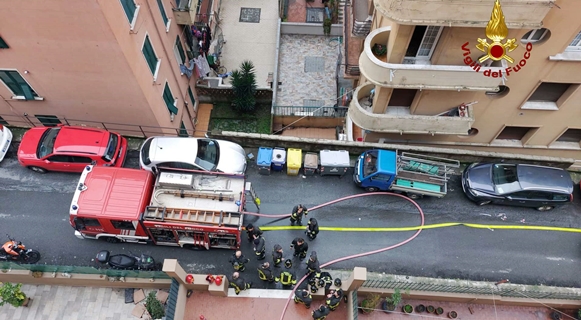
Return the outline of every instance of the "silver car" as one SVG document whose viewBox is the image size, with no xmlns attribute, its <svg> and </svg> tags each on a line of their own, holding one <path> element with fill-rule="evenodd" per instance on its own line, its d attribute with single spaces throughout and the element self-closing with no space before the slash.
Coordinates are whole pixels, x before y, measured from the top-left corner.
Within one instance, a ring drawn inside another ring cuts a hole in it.
<svg viewBox="0 0 581 320">
<path fill-rule="evenodd" d="M 156 172 L 156 168 L 164 168 L 185 169 L 240 174 L 244 174 L 247 166 L 244 149 L 240 145 L 227 141 L 204 138 L 180 137 L 150 137 L 143 144 L 140 151 L 140 167 L 149 171 Z"/>
</svg>

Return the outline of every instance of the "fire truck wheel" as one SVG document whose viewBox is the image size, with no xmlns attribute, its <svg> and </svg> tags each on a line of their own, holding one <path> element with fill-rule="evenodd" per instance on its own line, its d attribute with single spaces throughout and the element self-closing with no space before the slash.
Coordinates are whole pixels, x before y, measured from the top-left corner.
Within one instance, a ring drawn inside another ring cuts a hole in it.
<svg viewBox="0 0 581 320">
<path fill-rule="evenodd" d="M 120 241 L 119 239 L 112 237 L 104 237 L 100 238 L 103 239 L 108 242 L 111 243 L 119 243 Z"/>
</svg>

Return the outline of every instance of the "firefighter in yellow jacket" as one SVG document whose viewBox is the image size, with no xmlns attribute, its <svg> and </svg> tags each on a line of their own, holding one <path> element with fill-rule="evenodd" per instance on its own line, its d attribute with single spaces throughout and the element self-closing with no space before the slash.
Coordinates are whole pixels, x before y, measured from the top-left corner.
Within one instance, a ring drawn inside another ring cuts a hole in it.
<svg viewBox="0 0 581 320">
<path fill-rule="evenodd" d="M 258 270 L 259 278 L 264 281 L 273 282 L 275 280 L 269 263 L 268 262 L 264 262 L 257 270 Z"/>
</svg>

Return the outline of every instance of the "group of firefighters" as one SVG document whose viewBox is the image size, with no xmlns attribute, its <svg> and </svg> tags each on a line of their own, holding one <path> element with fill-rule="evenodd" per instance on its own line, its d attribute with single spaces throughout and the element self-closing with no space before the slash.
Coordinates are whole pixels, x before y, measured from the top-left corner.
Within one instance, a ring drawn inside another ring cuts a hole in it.
<svg viewBox="0 0 581 320">
<path fill-rule="evenodd" d="M 335 281 L 328 272 L 321 272 L 316 251 L 312 251 L 306 263 L 307 267 L 306 273 L 310 291 L 305 288 L 300 288 L 296 290 L 294 298 L 295 303 L 303 304 L 308 310 L 311 306 L 312 300 L 312 294 L 318 292 L 318 288 L 325 288 L 325 303 L 311 313 L 314 320 L 324 320 L 330 312 L 336 310 L 344 296 L 341 286 L 341 281 L 338 277 Z M 276 277 L 269 262 L 262 263 L 257 269 L 260 280 L 271 282 L 280 282 L 285 289 L 292 289 L 297 282 L 295 274 L 290 271 L 293 264 L 291 259 L 284 259 L 282 245 L 275 244 L 272 253 L 272 265 L 276 268 L 280 268 L 283 264 L 285 268 Z M 237 295 L 243 290 L 249 289 L 253 283 L 245 281 L 239 273 L 245 271 L 245 264 L 251 261 L 244 256 L 239 249 L 228 259 L 235 271 L 230 282 Z M 254 243 L 254 250 L 257 260 L 264 260 L 266 256 L 266 246 L 262 231 L 259 227 L 248 224 L 246 228 L 248 241 Z M 307 257 L 308 245 L 302 237 L 296 237 L 289 247 L 294 250 L 293 256 L 303 260 Z M 300 204 L 293 208 L 290 218 L 291 226 L 297 224 L 302 227 L 302 218 L 308 214 L 308 209 Z M 320 231 L 316 218 L 309 218 L 305 233 L 310 240 L 314 240 Z M 337 289 L 330 288 L 333 283 Z"/>
</svg>

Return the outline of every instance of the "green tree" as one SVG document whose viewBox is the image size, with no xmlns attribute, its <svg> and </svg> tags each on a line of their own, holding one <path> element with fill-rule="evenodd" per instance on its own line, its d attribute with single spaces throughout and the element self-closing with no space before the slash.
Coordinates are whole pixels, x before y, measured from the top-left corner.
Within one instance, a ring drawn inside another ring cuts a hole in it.
<svg viewBox="0 0 581 320">
<path fill-rule="evenodd" d="M 235 96 L 233 100 L 233 108 L 239 112 L 254 112 L 256 104 L 255 95 L 257 86 L 256 83 L 256 77 L 253 62 L 246 60 L 241 63 L 240 70 L 234 70 L 231 75 L 231 82 Z"/>
<path fill-rule="evenodd" d="M 22 284 L 18 284 L 14 285 L 10 283 L 6 282 L 0 288 L 0 307 L 7 303 L 15 307 L 19 307 L 23 304 L 26 299 L 26 295 L 21 291 Z"/>
<path fill-rule="evenodd" d="M 145 303 L 147 311 L 153 319 L 161 319 L 165 314 L 164 306 L 162 304 L 156 297 L 156 293 L 157 292 L 153 291 L 148 294 L 148 295 Z"/>
</svg>

